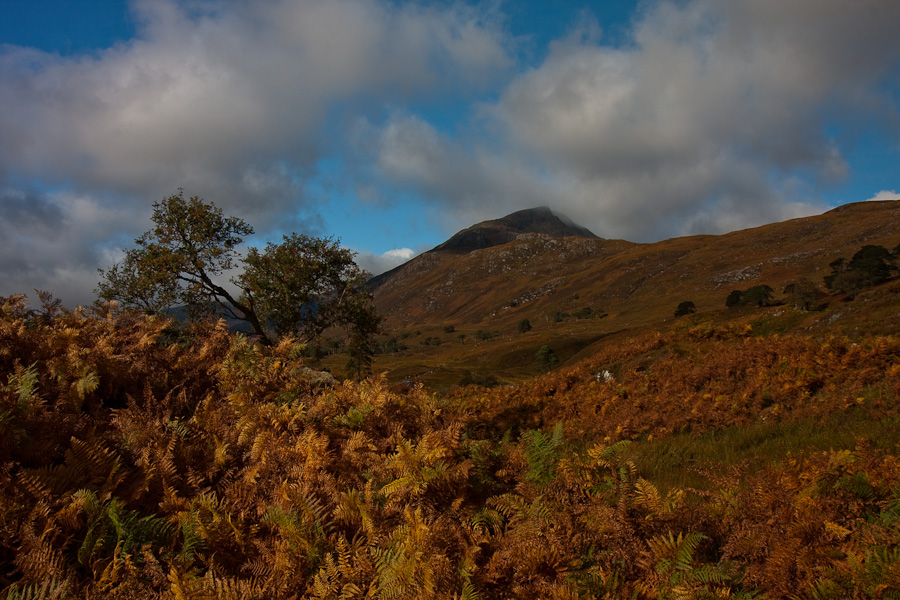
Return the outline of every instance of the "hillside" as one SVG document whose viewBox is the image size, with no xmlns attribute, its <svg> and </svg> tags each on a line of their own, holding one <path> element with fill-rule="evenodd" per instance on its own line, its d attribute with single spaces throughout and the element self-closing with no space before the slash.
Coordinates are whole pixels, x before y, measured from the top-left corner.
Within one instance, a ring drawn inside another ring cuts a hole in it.
<svg viewBox="0 0 900 600">
<path fill-rule="evenodd" d="M 690 316 L 669 331 L 634 332 L 583 360 L 515 385 L 490 390 L 471 385 L 448 394 L 392 385 L 379 376 L 362 382 L 317 383 L 293 340 L 266 348 L 216 322 L 179 329 L 169 320 L 104 306 L 70 312 L 52 305 L 31 312 L 21 296 L 0 299 L 0 434 L 0 595 L 7 598 L 219 598 L 326 599 L 591 598 L 658 600 L 685 598 L 797 599 L 896 598 L 900 590 L 900 337 L 888 335 L 772 335 L 788 313 L 746 311 L 725 322 L 708 313 Z M 853 300 L 873 307 L 900 293 L 896 280 Z"/>
<path fill-rule="evenodd" d="M 598 239 L 596 235 L 585 228 L 576 225 L 569 220 L 554 213 L 548 207 L 540 207 L 515 212 L 503 218 L 481 222 L 457 233 L 446 241 L 419 257 L 415 261 L 441 260 L 437 257 L 449 255 L 464 255 L 474 251 L 506 244 L 525 234 L 542 234 L 554 238 L 574 238 Z M 370 279 L 369 284 L 372 289 L 377 289 L 386 283 L 400 277 L 407 274 L 408 263 Z M 421 274 L 422 268 L 413 270 Z"/>
<path fill-rule="evenodd" d="M 446 286 L 475 285 L 458 304 L 433 296 L 455 310 L 451 321 L 428 306 L 388 322 L 395 347 L 376 356 L 373 378 L 339 381 L 318 371 L 308 347 L 290 338 L 268 347 L 230 329 L 224 320 L 184 323 L 103 303 L 69 312 L 48 297 L 34 310 L 23 296 L 0 298 L 0 539 L 0 598 L 125 598 L 322 599 L 593 598 L 659 600 L 682 598 L 829 599 L 900 598 L 900 291 L 900 278 L 892 277 L 858 291 L 828 296 L 817 311 L 787 305 L 722 307 L 728 289 L 807 276 L 819 283 L 830 262 L 867 244 L 896 245 L 898 202 L 852 205 L 820 216 L 724 235 L 645 244 L 519 230 L 512 241 L 463 253 L 433 251 L 392 274 L 440 291 L 440 276 L 457 275 Z M 674 320 L 671 309 L 687 293 L 689 280 L 701 310 Z M 554 275 L 566 281 L 530 298 L 522 292 L 529 277 L 552 282 Z M 664 295 L 648 308 L 615 297 L 652 298 L 652 285 Z M 588 311 L 591 289 L 616 312 Z M 535 364 L 537 349 L 551 346 L 557 360 Z M 324 361 L 339 376 L 346 355 L 334 354 Z M 478 316 L 501 297 L 512 296 L 500 309 Z M 532 315 L 533 328 L 520 327 L 525 315 Z"/>
<path fill-rule="evenodd" d="M 533 374 L 535 350 L 550 344 L 563 361 L 590 353 L 595 346 L 613 340 L 617 333 L 672 325 L 674 308 L 682 301 L 691 300 L 700 313 L 721 312 L 730 291 L 768 284 L 775 290 L 777 299 L 786 285 L 804 276 L 824 290 L 823 277 L 831 272 L 829 264 L 839 257 L 850 257 L 866 243 L 893 248 L 900 242 L 900 201 L 852 203 L 813 217 L 796 219 L 716 236 L 691 236 L 649 244 L 584 237 L 559 237 L 533 232 L 519 233 L 509 242 L 463 253 L 434 251 L 421 255 L 382 277 L 374 291 L 378 311 L 385 315 L 387 331 L 405 336 L 406 351 L 378 357 L 375 369 L 389 371 L 391 378 L 450 383 L 459 380 L 466 371 L 492 371 L 512 379 Z M 527 318 L 533 329 L 525 335 L 517 334 L 516 325 Z M 478 332 L 490 332 L 494 339 L 477 341 Z"/>
<path fill-rule="evenodd" d="M 851 255 L 864 244 L 877 244 L 893 248 L 900 240 L 900 201 L 849 204 L 817 216 L 777 223 L 717 236 L 692 236 L 645 244 L 585 237 L 566 237 L 529 230 L 515 235 L 509 230 L 503 230 L 510 240 L 461 252 L 470 233 L 483 231 L 482 225 L 460 232 L 439 247 L 414 259 L 379 280 L 375 292 L 377 307 L 390 321 L 417 324 L 444 322 L 459 324 L 503 322 L 525 316 L 534 318 L 583 305 L 598 308 L 625 326 L 634 326 L 665 318 L 681 299 L 692 299 L 701 311 L 720 307 L 730 290 L 764 283 L 778 289 L 802 275 L 819 283 L 829 271 L 828 264 L 838 257 Z M 454 247 L 454 252 L 439 251 Z"/>
</svg>

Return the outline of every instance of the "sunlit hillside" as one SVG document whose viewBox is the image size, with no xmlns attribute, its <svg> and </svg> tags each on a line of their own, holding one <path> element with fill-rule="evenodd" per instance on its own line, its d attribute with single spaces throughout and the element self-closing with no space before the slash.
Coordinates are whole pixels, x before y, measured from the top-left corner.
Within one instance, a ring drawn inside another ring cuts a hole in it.
<svg viewBox="0 0 900 600">
<path fill-rule="evenodd" d="M 420 256 L 378 280 L 374 295 L 379 311 L 387 317 L 384 343 L 396 338 L 375 361 L 376 372 L 387 372 L 391 381 L 407 379 L 441 387 L 453 386 L 470 373 L 497 377 L 502 381 L 519 381 L 541 371 L 534 358 L 540 348 L 549 344 L 564 365 L 589 356 L 599 349 L 640 333 L 677 326 L 674 313 L 680 302 L 692 301 L 698 313 L 715 320 L 731 320 L 737 311 L 725 309 L 729 293 L 767 284 L 773 291 L 773 304 L 791 303 L 785 287 L 803 278 L 828 295 L 819 312 L 781 310 L 777 327 L 783 332 L 810 328 L 848 333 L 871 330 L 871 323 L 880 323 L 881 331 L 894 332 L 889 323 L 900 326 L 890 298 L 872 301 L 886 306 L 879 318 L 870 318 L 871 304 L 842 302 L 847 297 L 827 289 L 824 281 L 836 259 L 849 258 L 864 245 L 879 245 L 892 250 L 900 243 L 900 201 L 853 203 L 819 215 L 721 235 L 678 238 L 652 244 L 528 233 L 504 243 L 459 254 L 438 249 Z M 339 360 L 325 361 L 333 370 L 342 367 Z M 526 319 L 531 328 L 523 334 L 518 328 Z M 749 310 L 760 320 L 769 313 Z"/>
<path fill-rule="evenodd" d="M 34 312 L 17 297 L 4 299 L 0 313 L 0 533 L 0 591 L 11 598 L 887 598 L 900 594 L 900 337 L 859 330 L 853 338 L 815 325 L 806 333 L 793 333 L 799 320 L 787 307 L 741 312 L 724 321 L 696 312 L 669 329 L 624 335 L 587 357 L 510 387 L 466 387 L 444 394 L 389 383 L 381 377 L 340 383 L 308 368 L 305 349 L 289 340 L 267 349 L 215 322 L 180 330 L 173 321 L 122 312 L 112 306 L 69 312 L 49 304 Z M 889 283 L 853 300 L 896 315 L 897 283 Z"/>
</svg>

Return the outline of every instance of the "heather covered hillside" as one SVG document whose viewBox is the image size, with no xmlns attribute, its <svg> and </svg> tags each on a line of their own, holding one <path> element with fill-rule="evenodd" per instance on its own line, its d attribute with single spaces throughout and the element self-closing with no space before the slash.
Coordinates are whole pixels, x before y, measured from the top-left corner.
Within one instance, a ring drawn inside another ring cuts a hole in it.
<svg viewBox="0 0 900 600">
<path fill-rule="evenodd" d="M 432 387 L 446 388 L 463 381 L 493 376 L 502 382 L 522 381 L 541 371 L 534 357 L 543 346 L 553 349 L 561 364 L 571 364 L 645 331 L 662 331 L 680 324 L 676 309 L 684 302 L 692 312 L 721 323 L 746 316 L 751 321 L 772 321 L 764 327 L 781 331 L 831 331 L 852 336 L 865 331 L 894 332 L 900 324 L 891 287 L 883 284 L 898 275 L 896 250 L 900 241 L 900 201 L 852 203 L 819 215 L 720 235 L 676 238 L 650 244 L 600 239 L 566 230 L 552 234 L 519 228 L 511 241 L 470 250 L 449 252 L 439 247 L 374 280 L 373 291 L 376 308 L 385 318 L 385 333 L 373 366 L 374 372 L 387 372 L 390 379 L 420 381 Z M 464 230 L 452 239 L 472 231 L 513 231 L 504 218 Z M 871 258 L 852 259 L 865 248 L 877 251 Z M 325 361 L 331 368 L 339 368 L 337 360 Z"/>
<path fill-rule="evenodd" d="M 517 386 L 488 389 L 471 385 L 448 395 L 394 386 L 379 378 L 339 383 L 308 369 L 303 347 L 288 339 L 266 348 L 211 321 L 180 330 L 169 320 L 120 311 L 113 305 L 71 312 L 50 304 L 31 310 L 21 297 L 10 297 L 0 307 L 0 458 L 0 589 L 9 598 L 887 598 L 900 594 L 900 407 L 900 338 L 864 333 L 854 340 L 838 335 L 768 334 L 741 320 L 718 324 L 698 317 L 671 331 L 637 335 L 569 367 L 559 368 Z"/>
</svg>

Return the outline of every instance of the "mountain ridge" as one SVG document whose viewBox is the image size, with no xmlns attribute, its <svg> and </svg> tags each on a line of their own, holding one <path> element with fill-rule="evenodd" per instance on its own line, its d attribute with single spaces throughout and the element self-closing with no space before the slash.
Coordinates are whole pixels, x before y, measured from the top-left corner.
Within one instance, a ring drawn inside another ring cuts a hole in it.
<svg viewBox="0 0 900 600">
<path fill-rule="evenodd" d="M 463 255 L 478 250 L 506 244 L 522 235 L 535 234 L 547 235 L 554 238 L 575 237 L 589 239 L 600 239 L 591 231 L 552 211 L 549 207 L 543 206 L 513 212 L 500 218 L 480 222 L 458 232 L 439 245 L 411 260 L 421 259 L 423 255 L 438 254 Z M 367 284 L 372 291 L 376 289 L 411 262 L 410 261 L 369 279 Z"/>
<path fill-rule="evenodd" d="M 548 235 L 555 238 L 570 237 L 579 237 L 596 240 L 597 236 L 586 228 L 574 224 L 571 220 L 560 217 L 548 207 L 544 206 L 514 212 L 501 218 L 478 223 L 455 234 L 445 242 L 435 247 L 429 252 L 447 252 L 455 254 L 464 254 L 472 251 L 508 243 L 516 239 L 519 235 L 532 233 Z"/>
<path fill-rule="evenodd" d="M 616 318 L 619 325 L 629 326 L 671 317 L 671 312 L 680 300 L 693 300 L 701 311 L 721 307 L 729 290 L 767 284 L 779 290 L 798 277 L 808 277 L 821 287 L 830 262 L 841 256 L 849 257 L 864 244 L 878 244 L 893 248 L 900 239 L 900 200 L 843 205 L 822 214 L 716 235 L 687 236 L 646 244 L 581 236 L 555 236 L 537 232 L 515 233 L 508 241 L 460 252 L 446 249 L 449 242 L 462 234 L 496 222 L 509 223 L 509 216 L 470 227 L 428 252 L 383 275 L 373 288 L 378 311 L 396 323 L 500 324 L 514 318 L 539 318 L 587 306 Z"/>
</svg>

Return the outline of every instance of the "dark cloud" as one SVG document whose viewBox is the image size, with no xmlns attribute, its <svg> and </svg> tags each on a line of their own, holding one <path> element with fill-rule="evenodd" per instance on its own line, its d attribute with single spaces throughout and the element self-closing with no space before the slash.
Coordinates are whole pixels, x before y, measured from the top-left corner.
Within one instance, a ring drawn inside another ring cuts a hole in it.
<svg viewBox="0 0 900 600">
<path fill-rule="evenodd" d="M 0 240 L 0 279 L 3 283 L 2 295 L 21 293 L 31 294 L 34 288 L 47 290 L 71 303 L 87 304 L 91 301 L 92 293 L 98 279 L 97 271 L 98 265 L 107 265 L 120 256 L 120 247 L 127 241 L 115 233 L 126 229 L 132 217 L 130 209 L 121 209 L 113 205 L 100 205 L 93 198 L 66 192 L 28 193 L 7 189 L 0 196 Z"/>
<path fill-rule="evenodd" d="M 9 239 L 15 234 L 24 234 L 45 236 L 60 229 L 64 223 L 64 214 L 61 208 L 46 197 L 34 192 L 29 192 L 18 190 L 2 190 L 0 194 L 0 204 L 3 208 L 3 215 L 0 225 L 3 229 L 5 238 Z"/>
<path fill-rule="evenodd" d="M 824 208 L 813 190 L 840 181 L 848 175 L 841 139 L 830 137 L 825 124 L 892 126 L 897 108 L 889 87 L 897 83 L 900 41 L 891 31 L 900 20 L 900 4 L 871 0 L 849 3 L 839 0 L 696 0 L 649 3 L 635 24 L 630 44 L 620 47 L 604 46 L 600 37 L 578 33 L 555 44 L 545 62 L 513 80 L 495 104 L 482 107 L 481 122 L 496 133 L 490 151 L 482 135 L 457 143 L 410 117 L 394 120 L 384 130 L 380 165 L 390 182 L 416 185 L 426 195 L 441 198 L 446 205 L 468 210 L 473 207 L 485 217 L 536 204 L 552 204 L 601 235 L 648 241 L 687 233 L 715 233 L 818 212 Z M 798 177 L 810 183 L 796 186 Z"/>
</svg>

